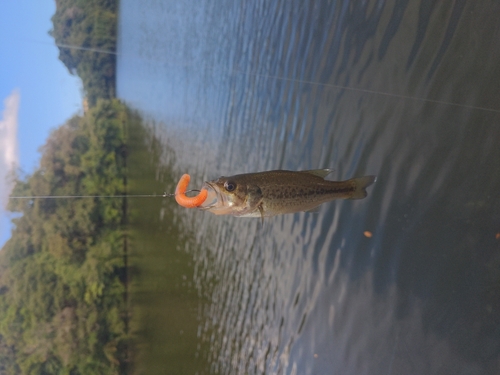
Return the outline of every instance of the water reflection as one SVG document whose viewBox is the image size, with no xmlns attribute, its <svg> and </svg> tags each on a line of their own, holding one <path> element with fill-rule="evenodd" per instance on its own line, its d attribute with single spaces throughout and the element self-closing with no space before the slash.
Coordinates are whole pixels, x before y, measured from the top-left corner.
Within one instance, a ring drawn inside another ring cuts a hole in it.
<svg viewBox="0 0 500 375">
<path fill-rule="evenodd" d="M 356 374 L 441 373 L 495 374 L 498 365 L 500 346 L 498 310 L 499 276 L 499 204 L 500 176 L 498 172 L 500 128 L 497 55 L 494 41 L 499 31 L 495 4 L 489 10 L 469 1 L 457 2 L 453 8 L 425 1 L 367 2 L 357 6 L 349 2 L 328 3 L 279 2 L 175 4 L 167 11 L 163 2 L 150 2 L 148 14 L 138 17 L 138 3 L 122 1 L 118 94 L 146 115 L 158 140 L 154 150 L 165 150 L 153 168 L 169 165 L 168 183 L 159 178 L 138 182 L 140 191 L 153 185 L 160 191 L 174 188 L 171 181 L 188 171 L 193 177 L 193 186 L 222 175 L 280 168 L 291 169 L 335 168 L 334 180 L 375 173 L 379 177 L 367 201 L 340 201 L 324 206 L 319 214 L 298 214 L 266 219 L 262 228 L 257 220 L 213 216 L 172 206 L 163 214 L 150 208 L 153 220 L 147 228 L 151 236 L 175 224 L 187 262 L 192 258 L 192 284 L 197 296 L 197 340 L 210 346 L 205 353 L 211 365 L 206 371 L 216 373 Z M 167 263 L 166 256 L 158 251 L 153 260 L 159 266 Z M 160 343 L 160 336 L 152 334 L 147 340 Z M 158 356 L 155 363 L 168 367 Z M 149 299 L 151 310 L 158 305 Z M 165 329 L 157 319 L 158 330 Z"/>
</svg>

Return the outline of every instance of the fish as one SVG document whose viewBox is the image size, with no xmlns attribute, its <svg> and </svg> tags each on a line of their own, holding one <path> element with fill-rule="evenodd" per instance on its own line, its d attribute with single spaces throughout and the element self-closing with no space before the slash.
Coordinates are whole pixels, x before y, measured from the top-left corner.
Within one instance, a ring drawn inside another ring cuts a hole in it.
<svg viewBox="0 0 500 375">
<path fill-rule="evenodd" d="M 376 176 L 372 175 L 341 181 L 329 181 L 324 178 L 333 171 L 329 169 L 317 169 L 300 171 L 279 170 L 242 174 L 226 177 L 222 176 L 215 180 L 204 182 L 202 189 L 207 191 L 207 196 L 203 202 L 198 208 L 212 213 L 216 215 L 232 215 L 238 217 L 258 217 L 262 218 L 307 211 L 316 211 L 321 204 L 337 199 L 364 199 L 367 195 L 366 188 L 376 182 Z"/>
</svg>

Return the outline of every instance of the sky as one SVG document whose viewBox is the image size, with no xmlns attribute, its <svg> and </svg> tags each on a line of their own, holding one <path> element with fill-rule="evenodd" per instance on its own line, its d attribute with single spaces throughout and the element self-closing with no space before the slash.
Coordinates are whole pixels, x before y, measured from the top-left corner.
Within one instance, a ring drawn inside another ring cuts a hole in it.
<svg viewBox="0 0 500 375">
<path fill-rule="evenodd" d="M 58 58 L 58 51 L 53 39 L 48 33 L 52 26 L 50 19 L 55 12 L 55 0 L 11 0 L 0 2 L 0 186 L 0 248 L 10 236 L 11 228 L 10 219 L 13 215 L 4 210 L 12 187 L 8 182 L 8 173 L 13 167 L 30 175 L 39 164 L 40 156 L 39 149 L 45 142 L 51 130 L 61 125 L 74 114 L 82 112 L 82 102 L 83 98 L 81 81 L 75 76 L 70 75 L 66 68 Z"/>
</svg>

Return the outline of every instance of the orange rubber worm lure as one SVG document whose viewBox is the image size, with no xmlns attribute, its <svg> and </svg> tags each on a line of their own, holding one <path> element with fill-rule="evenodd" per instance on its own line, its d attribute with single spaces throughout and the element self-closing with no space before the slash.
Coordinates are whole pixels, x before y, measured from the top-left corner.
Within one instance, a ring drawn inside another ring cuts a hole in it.
<svg viewBox="0 0 500 375">
<path fill-rule="evenodd" d="M 184 174 L 180 179 L 177 185 L 175 192 L 175 198 L 178 204 L 183 207 L 188 208 L 194 208 L 200 206 L 207 198 L 209 192 L 205 189 L 201 189 L 200 193 L 196 196 L 192 197 L 188 197 L 185 195 L 188 185 L 190 181 L 190 177 L 188 174 Z"/>
</svg>

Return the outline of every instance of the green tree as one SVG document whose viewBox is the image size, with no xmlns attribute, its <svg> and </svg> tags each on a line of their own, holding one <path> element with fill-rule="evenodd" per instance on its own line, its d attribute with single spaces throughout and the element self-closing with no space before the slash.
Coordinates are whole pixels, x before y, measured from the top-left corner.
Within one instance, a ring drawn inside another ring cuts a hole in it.
<svg viewBox="0 0 500 375">
<path fill-rule="evenodd" d="M 76 74 L 82 79 L 83 87 L 89 103 L 92 107 L 100 97 L 109 99 L 115 97 L 116 39 L 117 15 L 117 0 L 56 0 L 56 13 L 52 18 L 53 28 L 49 33 L 53 36 L 59 49 L 59 57 L 71 74 Z"/>
<path fill-rule="evenodd" d="M 125 294 L 126 290 L 124 248 L 126 222 L 123 198 L 96 197 L 122 195 L 126 194 L 126 125 L 131 114 L 118 100 L 108 101 L 102 100 L 83 117 L 74 116 L 52 133 L 44 146 L 39 168 L 31 175 L 17 181 L 13 192 L 13 196 L 97 196 L 65 199 L 11 199 L 8 209 L 22 214 L 13 220 L 15 226 L 11 237 L 0 253 L 0 372 L 8 374 L 81 374 L 96 373 L 109 374 L 123 372 L 126 365 L 123 353 L 127 345 Z"/>
</svg>

